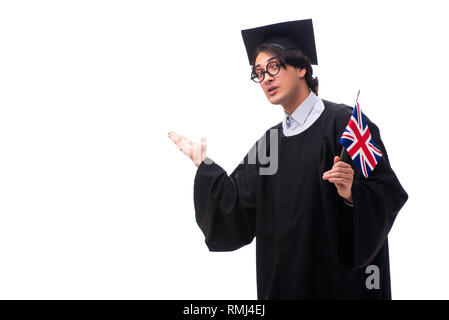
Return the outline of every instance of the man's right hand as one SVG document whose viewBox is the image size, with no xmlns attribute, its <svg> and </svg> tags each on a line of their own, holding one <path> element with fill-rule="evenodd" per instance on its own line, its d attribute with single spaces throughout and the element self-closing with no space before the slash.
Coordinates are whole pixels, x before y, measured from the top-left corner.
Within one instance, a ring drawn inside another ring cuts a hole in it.
<svg viewBox="0 0 449 320">
<path fill-rule="evenodd" d="M 207 145 L 205 136 L 201 139 L 201 143 L 196 143 L 189 139 L 172 131 L 168 133 L 168 137 L 175 143 L 182 152 L 192 160 L 197 168 L 206 157 L 206 149 Z"/>
</svg>

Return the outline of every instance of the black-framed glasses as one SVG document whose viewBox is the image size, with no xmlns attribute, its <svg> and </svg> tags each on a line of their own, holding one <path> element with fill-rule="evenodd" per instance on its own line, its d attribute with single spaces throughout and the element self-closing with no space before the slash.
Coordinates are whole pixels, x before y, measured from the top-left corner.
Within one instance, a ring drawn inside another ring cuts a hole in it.
<svg viewBox="0 0 449 320">
<path fill-rule="evenodd" d="M 251 80 L 256 81 L 254 82 L 259 83 L 263 81 L 265 77 L 265 73 L 267 73 L 271 76 L 276 76 L 280 71 L 280 69 L 282 65 L 279 61 L 275 60 L 268 62 L 266 66 L 266 69 L 264 71 L 262 68 L 258 68 L 252 71 L 251 76 Z"/>
</svg>

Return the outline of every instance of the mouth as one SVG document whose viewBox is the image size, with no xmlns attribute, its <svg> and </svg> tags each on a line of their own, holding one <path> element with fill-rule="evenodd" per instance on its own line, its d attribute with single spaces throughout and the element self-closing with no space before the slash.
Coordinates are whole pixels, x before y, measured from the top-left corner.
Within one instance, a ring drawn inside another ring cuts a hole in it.
<svg viewBox="0 0 449 320">
<path fill-rule="evenodd" d="M 278 90 L 279 87 L 275 86 L 271 86 L 273 87 L 269 87 L 267 91 L 268 95 L 271 96 L 275 95 Z"/>
</svg>

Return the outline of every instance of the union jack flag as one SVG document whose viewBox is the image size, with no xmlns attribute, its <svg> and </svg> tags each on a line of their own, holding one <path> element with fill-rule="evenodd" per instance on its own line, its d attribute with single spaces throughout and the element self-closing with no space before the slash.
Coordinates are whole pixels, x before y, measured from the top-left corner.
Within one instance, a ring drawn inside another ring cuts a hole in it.
<svg viewBox="0 0 449 320">
<path fill-rule="evenodd" d="M 379 160 L 382 156 L 382 153 L 373 140 L 365 118 L 359 106 L 357 101 L 350 120 L 344 132 L 341 137 L 340 142 L 346 149 L 357 167 L 358 167 L 366 179 L 369 175 L 373 171 Z"/>
</svg>

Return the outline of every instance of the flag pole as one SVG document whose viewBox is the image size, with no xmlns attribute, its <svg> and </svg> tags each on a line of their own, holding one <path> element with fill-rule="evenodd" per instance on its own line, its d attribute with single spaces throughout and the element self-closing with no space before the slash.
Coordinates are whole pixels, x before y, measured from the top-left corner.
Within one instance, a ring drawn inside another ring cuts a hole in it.
<svg viewBox="0 0 449 320">
<path fill-rule="evenodd" d="M 344 151 L 345 147 L 343 145 L 341 152 L 339 159 L 340 158 L 341 161 Z M 360 90 L 359 88 L 356 100 L 356 104 L 358 103 L 359 93 L 360 95 Z"/>
<path fill-rule="evenodd" d="M 344 145 L 341 151 L 340 158 L 341 161 L 344 151 L 344 148 L 345 150 Z"/>
</svg>

